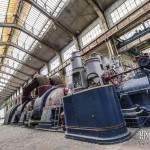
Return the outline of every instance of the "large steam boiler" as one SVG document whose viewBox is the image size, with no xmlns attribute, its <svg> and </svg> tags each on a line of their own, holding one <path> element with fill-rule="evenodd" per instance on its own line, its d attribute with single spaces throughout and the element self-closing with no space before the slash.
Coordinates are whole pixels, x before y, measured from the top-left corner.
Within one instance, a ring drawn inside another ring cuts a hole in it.
<svg viewBox="0 0 150 150">
<path fill-rule="evenodd" d="M 21 116 L 24 111 L 24 109 L 30 100 L 31 102 L 32 100 L 31 94 L 32 90 L 33 90 L 38 87 L 44 85 L 49 85 L 49 79 L 47 77 L 43 76 L 38 76 L 34 78 L 31 83 L 30 83 L 23 88 L 23 93 L 22 97 L 21 104 L 16 104 L 16 106 L 15 106 L 6 113 L 5 120 L 7 121 L 4 121 L 8 123 L 7 124 L 11 123 L 12 124 L 18 124 L 19 121 Z M 44 91 L 40 91 L 41 93 Z"/>
<path fill-rule="evenodd" d="M 60 129 L 62 124 L 61 119 L 61 115 L 63 111 L 63 105 L 62 100 L 65 94 L 64 88 L 65 89 L 63 85 L 59 85 L 59 86 L 54 87 L 50 92 L 45 102 L 45 106 L 43 108 L 43 113 L 42 111 L 41 119 L 37 127 L 37 128 L 52 129 Z"/>
<path fill-rule="evenodd" d="M 21 104 L 17 104 L 11 108 L 9 108 L 11 109 L 7 111 L 4 119 L 4 124 L 6 125 L 10 124 L 13 117 L 15 113 L 15 112 L 20 105 Z"/>
<path fill-rule="evenodd" d="M 64 97 L 64 110 L 65 116 L 66 134 L 65 132 L 66 137 L 88 141 L 96 142 L 101 143 L 110 143 L 119 142 L 125 140 L 129 138 L 129 132 L 127 129 L 126 124 L 123 118 L 119 101 L 115 89 L 112 85 L 108 85 L 106 86 L 101 86 L 93 88 L 89 88 L 89 89 L 74 93 L 74 94 Z"/>
<path fill-rule="evenodd" d="M 42 92 L 42 93 L 40 92 L 40 96 L 36 98 L 35 102 L 34 103 L 32 113 L 30 118 L 29 119 L 29 124 L 32 125 L 36 126 L 38 128 L 42 128 L 46 129 L 52 127 L 53 127 L 56 125 L 55 120 L 59 120 L 58 117 L 59 111 L 62 112 L 63 108 L 62 109 L 62 104 L 61 100 L 64 95 L 64 87 L 62 79 L 57 76 L 54 77 L 50 79 L 50 84 L 48 89 L 47 91 L 47 87 L 45 91 L 45 87 L 39 87 L 39 91 L 43 91 Z M 59 104 L 58 102 L 59 100 Z"/>
<path fill-rule="evenodd" d="M 32 115 L 30 115 L 32 112 L 33 108 L 34 100 L 30 100 L 32 101 L 28 101 L 24 107 L 24 108 L 21 114 L 20 119 L 18 123 L 18 125 L 28 125 L 29 117 Z"/>
<path fill-rule="evenodd" d="M 97 54 L 92 54 L 91 57 L 86 60 L 82 63 L 82 59 L 79 55 L 79 51 L 74 53 L 79 57 L 75 57 L 73 52 L 73 71 L 72 69 L 73 75 L 73 80 L 74 90 L 72 94 L 64 97 L 63 101 L 64 105 L 65 123 L 66 131 L 65 135 L 69 138 L 77 139 L 96 142 L 101 143 L 110 143 L 119 142 L 128 139 L 130 134 L 127 129 L 126 124 L 123 117 L 119 101 L 117 94 L 116 89 L 113 85 L 104 85 L 103 81 L 102 76 L 105 71 L 111 67 L 111 62 L 109 65 L 107 57 L 101 56 Z M 85 71 L 85 76 L 81 75 L 80 69 Z M 84 64 L 82 67 L 76 69 L 78 64 Z M 82 83 L 88 83 L 88 87 L 85 89 L 85 85 L 87 85 Z M 76 75 L 78 71 L 78 76 Z M 79 85 L 78 87 L 74 85 Z"/>
</svg>

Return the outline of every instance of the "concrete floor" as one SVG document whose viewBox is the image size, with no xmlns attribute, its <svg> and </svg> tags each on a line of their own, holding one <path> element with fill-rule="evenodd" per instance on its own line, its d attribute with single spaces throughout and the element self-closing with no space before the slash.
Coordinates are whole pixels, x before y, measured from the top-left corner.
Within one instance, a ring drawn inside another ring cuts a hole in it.
<svg viewBox="0 0 150 150">
<path fill-rule="evenodd" d="M 142 130 L 135 135 L 132 139 L 126 142 L 118 144 L 108 145 L 101 145 L 88 143 L 74 140 L 67 139 L 65 138 L 63 133 L 57 133 L 44 131 L 19 127 L 5 126 L 0 126 L 0 150 L 136 150 L 150 150 L 150 129 L 146 129 Z"/>
</svg>

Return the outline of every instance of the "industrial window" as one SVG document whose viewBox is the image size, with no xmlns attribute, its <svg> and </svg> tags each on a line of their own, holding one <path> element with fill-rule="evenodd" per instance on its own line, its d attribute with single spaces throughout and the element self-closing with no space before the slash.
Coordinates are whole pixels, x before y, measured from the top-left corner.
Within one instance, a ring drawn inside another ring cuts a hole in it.
<svg viewBox="0 0 150 150">
<path fill-rule="evenodd" d="M 146 28 L 150 27 L 150 19 L 148 19 L 148 20 L 144 22 L 144 24 Z"/>
<path fill-rule="evenodd" d="M 98 37 L 102 32 L 102 30 L 100 26 L 100 24 L 98 24 L 93 28 L 81 38 L 82 43 L 82 47 L 86 46 L 88 44 Z"/>
<path fill-rule="evenodd" d="M 137 33 L 144 30 L 146 28 L 150 27 L 150 19 L 146 21 L 142 24 L 141 24 L 133 29 L 126 33 L 119 38 L 122 40 L 126 40 L 132 37 Z"/>
<path fill-rule="evenodd" d="M 55 58 L 51 60 L 50 63 L 50 70 L 53 70 L 59 66 L 60 64 L 59 58 Z"/>
<path fill-rule="evenodd" d="M 75 45 L 72 46 L 63 53 L 63 60 L 65 61 L 70 58 L 73 52 L 77 50 Z"/>
<path fill-rule="evenodd" d="M 147 1 L 145 0 L 127 0 L 116 9 L 111 13 L 111 18 L 114 24 L 115 23 L 117 22 L 133 10 L 137 7 L 141 5 L 144 1 Z"/>
<path fill-rule="evenodd" d="M 40 74 L 43 75 L 48 75 L 48 70 L 46 66 L 44 67 L 40 70 Z"/>
</svg>

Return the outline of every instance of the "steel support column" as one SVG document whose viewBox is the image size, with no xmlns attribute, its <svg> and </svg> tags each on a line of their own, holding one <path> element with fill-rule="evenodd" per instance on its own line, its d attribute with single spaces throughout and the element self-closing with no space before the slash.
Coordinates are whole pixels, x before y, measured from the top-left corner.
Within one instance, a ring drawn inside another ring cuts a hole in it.
<svg viewBox="0 0 150 150">
<path fill-rule="evenodd" d="M 93 8 L 97 14 L 101 22 L 99 23 L 103 23 L 102 24 L 104 31 L 105 32 L 109 30 L 109 28 L 107 24 L 107 22 L 105 16 L 103 12 L 98 6 L 94 0 L 87 0 L 87 1 Z M 114 56 L 114 52 L 112 44 L 111 39 L 107 39 L 106 41 L 106 45 L 108 49 L 108 51 L 109 57 L 110 57 Z"/>
</svg>

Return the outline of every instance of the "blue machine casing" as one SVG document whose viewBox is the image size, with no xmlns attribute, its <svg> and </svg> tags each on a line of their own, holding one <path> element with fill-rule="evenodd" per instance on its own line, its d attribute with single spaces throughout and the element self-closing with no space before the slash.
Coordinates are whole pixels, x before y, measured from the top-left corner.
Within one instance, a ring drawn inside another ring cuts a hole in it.
<svg viewBox="0 0 150 150">
<path fill-rule="evenodd" d="M 110 143 L 119 142 L 128 138 L 129 137 L 129 133 L 127 129 L 123 118 L 119 101 L 115 90 L 113 86 L 111 85 L 110 85 L 102 87 L 98 87 L 82 91 L 69 96 L 64 97 L 63 101 L 64 103 L 65 122 L 66 126 L 66 137 L 77 139 L 84 140 L 92 141 L 102 143 Z"/>
</svg>

